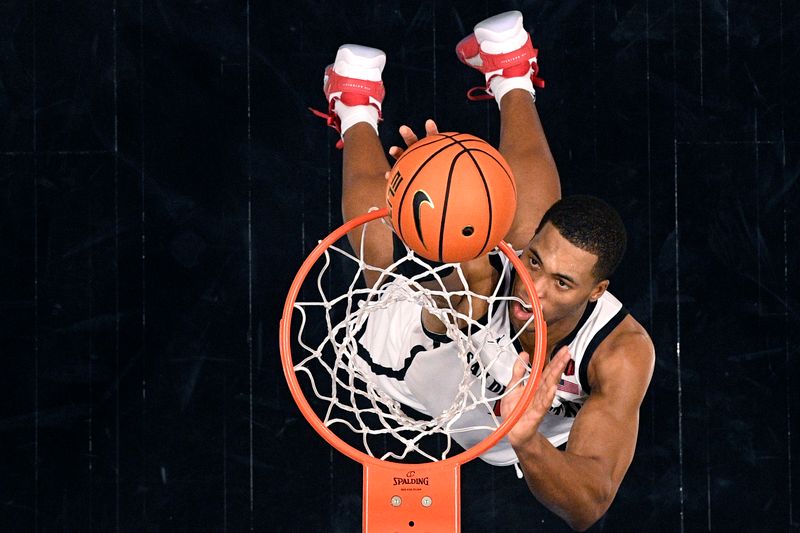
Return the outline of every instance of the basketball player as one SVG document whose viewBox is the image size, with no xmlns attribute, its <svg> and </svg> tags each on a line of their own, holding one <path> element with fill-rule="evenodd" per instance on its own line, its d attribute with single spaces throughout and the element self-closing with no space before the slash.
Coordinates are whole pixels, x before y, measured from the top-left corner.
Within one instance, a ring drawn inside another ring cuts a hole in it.
<svg viewBox="0 0 800 533">
<path fill-rule="evenodd" d="M 632 460 L 637 437 L 639 409 L 653 372 L 654 350 L 647 332 L 607 290 L 610 277 L 625 251 L 625 230 L 617 213 L 603 201 L 589 197 L 560 198 L 559 177 L 536 111 L 534 85 L 544 86 L 538 76 L 537 53 L 523 27 L 522 14 L 512 10 L 476 24 L 474 33 L 457 45 L 460 60 L 485 75 L 484 91 L 498 102 L 501 120 L 500 150 L 516 176 L 518 204 L 514 222 L 505 240 L 518 250 L 538 293 L 548 330 L 547 353 L 549 359 L 533 401 L 508 436 L 481 458 L 497 465 L 519 464 L 533 496 L 577 530 L 585 530 L 598 520 L 609 507 Z M 377 134 L 384 92 L 380 77 L 386 60 L 382 51 L 357 45 L 343 45 L 325 75 L 324 91 L 329 104 L 328 123 L 340 132 L 344 151 L 343 174 L 343 213 L 346 221 L 385 203 L 386 175 L 390 167 Z M 435 340 L 442 327 L 431 314 L 388 308 L 386 316 L 372 317 L 360 342 L 382 368 L 394 369 L 379 378 L 382 386 L 401 401 L 423 412 L 436 411 L 437 364 L 448 359 L 448 346 Z M 384 268 L 392 263 L 395 245 L 391 231 L 385 225 L 371 224 L 364 235 L 363 251 L 365 262 Z M 502 281 L 490 255 L 461 264 L 470 288 L 486 294 Z M 490 320 L 517 333 L 531 316 L 522 305 L 512 302 Z M 521 380 L 526 370 L 516 353 L 508 353 L 505 384 Z M 501 403 L 501 414 L 506 417 L 515 407 L 523 388 L 517 387 Z M 526 330 L 519 337 L 522 351 L 531 352 L 535 332 Z M 507 291 L 526 302 L 530 301 L 521 282 L 512 282 Z M 418 139 L 405 125 L 399 131 L 408 147 Z M 467 449 L 484 437 L 454 438 Z M 378 272 L 367 271 L 363 274 L 368 285 L 378 283 Z M 349 236 L 354 250 L 361 251 L 361 232 Z M 426 121 L 427 135 L 438 132 L 435 123 Z M 389 154 L 398 158 L 403 149 L 392 147 Z"/>
</svg>

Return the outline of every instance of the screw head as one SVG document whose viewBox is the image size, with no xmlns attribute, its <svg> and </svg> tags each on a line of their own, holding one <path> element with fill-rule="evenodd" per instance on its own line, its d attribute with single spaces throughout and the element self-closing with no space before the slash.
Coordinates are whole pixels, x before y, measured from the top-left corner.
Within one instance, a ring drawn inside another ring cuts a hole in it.
<svg viewBox="0 0 800 533">
<path fill-rule="evenodd" d="M 393 496 L 390 501 L 392 506 L 397 507 L 401 505 L 402 503 L 402 498 L 399 496 Z"/>
<path fill-rule="evenodd" d="M 432 498 L 428 496 L 424 496 L 421 501 L 422 505 L 425 507 L 430 507 L 432 504 Z"/>
</svg>

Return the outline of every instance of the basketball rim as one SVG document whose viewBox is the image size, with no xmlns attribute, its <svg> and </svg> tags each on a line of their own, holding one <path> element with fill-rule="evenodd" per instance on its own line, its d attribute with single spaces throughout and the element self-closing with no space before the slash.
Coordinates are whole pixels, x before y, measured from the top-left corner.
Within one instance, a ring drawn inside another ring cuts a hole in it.
<svg viewBox="0 0 800 533">
<path fill-rule="evenodd" d="M 509 259 L 530 297 L 536 333 L 534 352 L 531 356 L 531 379 L 527 379 L 522 396 L 513 411 L 493 432 L 473 447 L 440 461 L 421 463 L 404 463 L 376 458 L 350 445 L 328 428 L 314 411 L 304 393 L 297 377 L 292 356 L 292 317 L 298 295 L 307 275 L 326 250 L 353 230 L 364 224 L 388 216 L 388 208 L 382 208 L 352 219 L 335 230 L 316 246 L 301 265 L 289 289 L 280 323 L 279 343 L 284 374 L 294 401 L 309 424 L 332 447 L 363 466 L 363 530 L 376 532 L 393 531 L 460 531 L 460 466 L 476 458 L 494 446 L 509 432 L 531 402 L 539 383 L 546 356 L 546 326 L 533 282 L 519 258 L 509 244 L 501 240 L 497 248 Z M 397 489 L 404 483 L 396 480 L 413 478 L 421 489 L 411 494 Z"/>
</svg>

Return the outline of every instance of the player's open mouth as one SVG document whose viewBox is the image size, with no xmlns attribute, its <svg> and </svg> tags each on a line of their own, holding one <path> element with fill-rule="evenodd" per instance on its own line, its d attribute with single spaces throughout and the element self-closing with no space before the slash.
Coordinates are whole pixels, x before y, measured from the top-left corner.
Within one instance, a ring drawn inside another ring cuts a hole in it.
<svg viewBox="0 0 800 533">
<path fill-rule="evenodd" d="M 511 313 L 515 320 L 522 322 L 526 322 L 532 317 L 533 313 L 524 308 L 520 302 L 516 301 L 510 301 L 509 308 Z"/>
</svg>

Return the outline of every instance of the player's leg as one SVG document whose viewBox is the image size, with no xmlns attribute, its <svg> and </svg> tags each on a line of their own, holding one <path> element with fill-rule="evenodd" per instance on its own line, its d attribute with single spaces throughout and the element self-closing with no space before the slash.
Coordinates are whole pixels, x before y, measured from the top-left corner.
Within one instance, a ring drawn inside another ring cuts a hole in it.
<svg viewBox="0 0 800 533">
<path fill-rule="evenodd" d="M 547 209 L 561 197 L 560 181 L 557 169 L 549 148 L 531 93 L 523 89 L 514 89 L 504 95 L 501 104 L 501 130 L 499 150 L 509 163 L 517 183 L 518 205 L 513 226 L 507 238 L 517 249 L 521 249 L 527 245 Z"/>
<path fill-rule="evenodd" d="M 385 173 L 390 168 L 377 133 L 377 124 L 379 120 L 384 93 L 381 77 L 386 55 L 378 49 L 348 44 L 339 48 L 334 64 L 327 68 L 324 91 L 329 104 L 329 123 L 342 134 L 343 148 L 343 168 L 342 209 L 345 222 L 366 213 L 374 207 L 382 208 L 385 204 Z M 362 243 L 362 228 L 352 231 L 348 236 L 355 253 L 360 256 L 371 265 L 383 268 L 392 263 L 392 231 L 380 222 L 369 223 Z M 370 287 L 378 280 L 378 273 L 364 271 L 365 280 Z"/>
<path fill-rule="evenodd" d="M 517 11 L 509 11 L 484 20 L 475 26 L 475 33 L 464 39 L 457 47 L 457 53 L 462 61 L 483 73 L 486 79 L 486 92 L 498 102 L 501 114 L 501 128 L 500 151 L 507 160 L 515 176 L 518 192 L 518 206 L 514 222 L 506 239 L 519 249 L 527 244 L 545 211 L 560 197 L 560 181 L 536 109 L 534 84 L 542 88 L 544 84 L 538 77 L 538 51 L 533 48 L 530 36 L 523 28 L 522 14 Z M 473 94 L 474 88 L 468 95 L 471 99 L 483 99 Z"/>
</svg>

